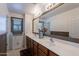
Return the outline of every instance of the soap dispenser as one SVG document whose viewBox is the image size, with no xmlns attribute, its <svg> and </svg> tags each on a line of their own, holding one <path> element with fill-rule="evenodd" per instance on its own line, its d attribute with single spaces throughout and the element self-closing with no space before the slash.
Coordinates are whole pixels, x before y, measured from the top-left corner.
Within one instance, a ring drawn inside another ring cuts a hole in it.
<svg viewBox="0 0 79 59">
<path fill-rule="evenodd" d="M 43 38 L 43 32 L 40 28 L 39 31 L 39 38 Z"/>
</svg>

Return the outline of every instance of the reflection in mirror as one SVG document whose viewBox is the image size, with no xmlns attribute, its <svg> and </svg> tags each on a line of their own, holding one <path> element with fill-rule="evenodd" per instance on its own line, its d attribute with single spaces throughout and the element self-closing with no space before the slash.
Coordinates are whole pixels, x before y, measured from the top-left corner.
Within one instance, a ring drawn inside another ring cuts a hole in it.
<svg viewBox="0 0 79 59">
<path fill-rule="evenodd" d="M 50 31 L 50 32 L 52 36 L 53 37 L 65 40 L 73 42 L 79 43 L 79 27 L 78 29 L 79 25 L 79 4 L 75 3 L 77 4 L 70 3 L 66 3 L 56 9 L 51 11 L 47 14 L 38 19 L 36 19 L 34 23 L 37 23 L 35 25 L 36 27 L 35 32 L 39 32 L 37 31 L 38 29 L 37 25 L 40 23 L 38 21 L 40 20 L 44 22 L 45 31 L 47 31 L 47 30 Z M 47 32 L 43 33 L 50 36 Z"/>
</svg>

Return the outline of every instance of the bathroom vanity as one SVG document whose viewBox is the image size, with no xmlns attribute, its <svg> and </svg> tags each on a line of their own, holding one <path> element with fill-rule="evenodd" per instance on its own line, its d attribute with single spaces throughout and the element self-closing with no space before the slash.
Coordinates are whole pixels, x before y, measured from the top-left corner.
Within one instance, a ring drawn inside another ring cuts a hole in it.
<svg viewBox="0 0 79 59">
<path fill-rule="evenodd" d="M 31 55 L 34 56 L 79 56 L 79 50 L 78 52 L 79 48 L 79 44 L 72 42 L 67 41 L 56 38 L 52 38 L 52 42 L 50 39 L 51 38 L 47 36 L 43 36 L 45 37 L 40 39 L 39 36 L 40 35 L 35 34 L 37 35 L 33 34 L 27 34 L 26 37 L 26 43 L 27 41 L 26 45 L 27 49 L 30 48 L 31 48 L 30 51 L 31 51 Z"/>
<path fill-rule="evenodd" d="M 47 48 L 34 40 L 27 36 L 26 37 L 27 42 L 26 46 L 27 44 L 27 49 L 29 49 L 30 47 L 32 56 L 58 56 L 58 54 L 57 54 L 52 51 L 51 51 Z"/>
</svg>

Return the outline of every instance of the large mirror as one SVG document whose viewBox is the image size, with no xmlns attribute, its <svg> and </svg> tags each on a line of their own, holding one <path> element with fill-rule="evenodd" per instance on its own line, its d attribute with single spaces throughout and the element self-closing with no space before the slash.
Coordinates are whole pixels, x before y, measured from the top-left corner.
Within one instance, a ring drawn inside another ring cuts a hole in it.
<svg viewBox="0 0 79 59">
<path fill-rule="evenodd" d="M 37 33 L 38 33 L 39 24 L 39 20 L 40 21 L 44 22 L 44 27 L 46 30 L 45 35 L 49 35 L 49 37 L 51 33 L 52 37 L 58 38 L 69 41 L 79 43 L 79 27 L 78 29 L 79 25 L 79 12 L 78 14 L 79 10 L 79 4 L 78 3 L 76 4 L 70 3 L 66 3 L 56 9 L 39 18 L 37 18 L 34 22 L 34 32 Z"/>
</svg>

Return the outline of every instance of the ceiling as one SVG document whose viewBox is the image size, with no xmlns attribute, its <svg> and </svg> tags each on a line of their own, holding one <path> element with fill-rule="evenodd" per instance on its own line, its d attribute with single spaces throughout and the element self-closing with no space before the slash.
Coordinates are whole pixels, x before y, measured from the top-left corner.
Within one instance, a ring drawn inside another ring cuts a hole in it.
<svg viewBox="0 0 79 59">
<path fill-rule="evenodd" d="M 21 14 L 30 13 L 28 14 L 32 14 L 36 16 L 37 16 L 44 12 L 45 10 L 45 6 L 48 4 L 46 3 L 7 3 L 8 10 L 9 12 L 13 12 Z M 65 12 L 72 9 L 79 7 L 79 4 L 74 4 L 76 3 L 72 4 L 74 3 L 67 3 L 63 5 L 55 10 L 49 13 L 52 13 L 49 15 L 48 13 L 48 17 L 51 15 L 52 16 L 53 14 L 53 16 L 57 14 L 59 14 L 63 12 Z M 47 18 L 47 16 L 45 17 L 43 18 Z"/>
<path fill-rule="evenodd" d="M 38 6 L 42 9 L 45 9 L 43 8 L 45 5 L 46 4 L 38 3 L 7 3 L 8 11 L 10 12 L 14 12 L 22 14 L 26 13 L 30 13 L 33 14 L 35 6 L 39 5 Z"/>
</svg>

